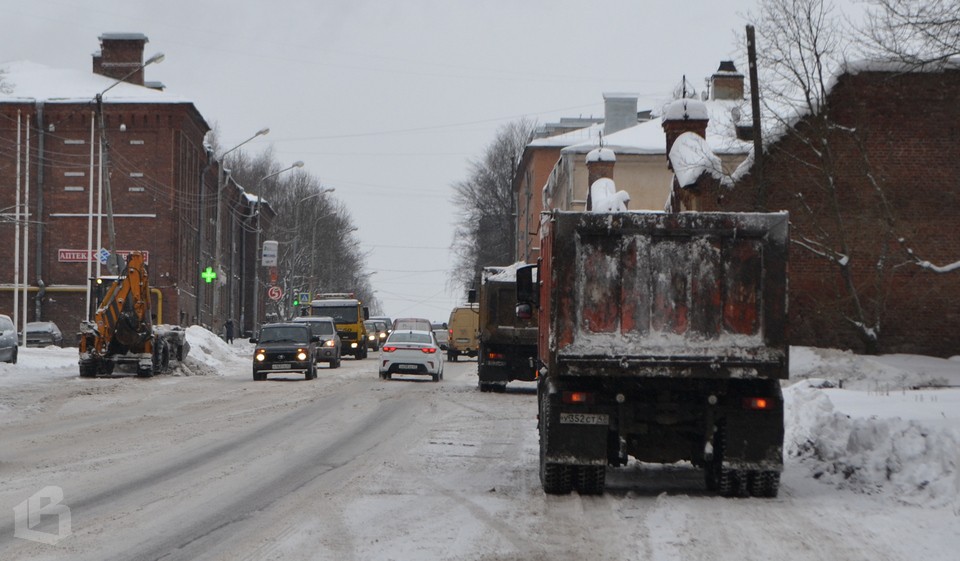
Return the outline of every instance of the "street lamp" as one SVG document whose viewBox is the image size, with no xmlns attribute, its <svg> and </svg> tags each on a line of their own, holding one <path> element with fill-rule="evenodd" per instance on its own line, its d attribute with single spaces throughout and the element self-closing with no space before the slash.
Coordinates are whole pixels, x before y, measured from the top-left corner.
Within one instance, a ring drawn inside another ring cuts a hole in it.
<svg viewBox="0 0 960 561">
<path fill-rule="evenodd" d="M 107 92 L 151 64 L 162 62 L 165 58 L 164 53 L 157 53 L 149 58 L 135 69 L 114 82 L 95 96 L 95 110 L 100 131 L 99 138 L 100 160 L 100 191 L 98 200 L 102 202 L 104 190 L 106 194 L 106 207 L 110 257 L 119 273 L 123 269 L 123 264 L 116 255 L 116 236 L 113 217 L 112 202 L 112 196 L 109 177 L 109 155 L 103 111 L 103 96 Z M 92 211 L 93 191 L 91 187 L 89 195 L 89 207 L 91 211 L 88 221 L 88 278 L 91 278 L 90 258 L 94 252 L 92 236 Z M 97 245 L 101 244 L 101 217 L 98 209 Z M 91 294 L 89 285 L 87 291 L 87 312 L 89 320 Z M 97 274 L 99 277 L 99 260 Z M 91 153 L 91 167 L 92 165 L 92 151 Z"/>
<path fill-rule="evenodd" d="M 258 333 L 260 324 L 260 312 L 259 295 L 261 290 L 260 285 L 260 270 L 262 258 L 261 237 L 261 216 L 262 194 L 262 186 L 265 181 L 280 174 L 295 168 L 302 168 L 304 164 L 303 161 L 297 161 L 290 166 L 268 175 L 260 179 L 257 186 L 256 214 L 255 261 L 255 270 L 253 300 L 253 314 L 254 318 L 253 329 L 254 333 Z"/>
<path fill-rule="evenodd" d="M 225 156 L 260 136 L 268 135 L 270 130 L 267 126 L 258 131 L 252 136 L 221 154 L 218 159 L 219 161 L 217 181 L 216 212 L 215 226 L 216 224 L 214 264 L 217 275 L 222 274 L 221 268 L 222 236 L 222 226 L 221 222 L 222 216 L 221 202 L 222 192 L 225 186 L 226 174 L 224 168 Z M 215 317 L 219 313 L 220 295 L 220 290 L 214 285 L 212 311 Z M 229 311 L 228 316 L 233 318 L 232 299 L 228 304 Z M 204 183 L 201 177 L 201 195 L 199 199 L 202 205 L 203 201 L 202 190 Z M 197 290 L 197 297 L 199 302 L 200 289 Z M 203 232 L 203 228 L 201 223 L 199 232 Z M 202 288 L 203 284 L 198 282 L 198 286 Z M 202 242 L 197 246 L 202 248 Z M 199 304 L 198 306 L 198 318 L 199 316 Z"/>
</svg>

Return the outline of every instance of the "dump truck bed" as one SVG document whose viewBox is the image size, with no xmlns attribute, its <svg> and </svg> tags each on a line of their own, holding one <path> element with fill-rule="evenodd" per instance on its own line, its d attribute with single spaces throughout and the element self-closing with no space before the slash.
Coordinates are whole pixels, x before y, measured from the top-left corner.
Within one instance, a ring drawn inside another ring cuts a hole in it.
<svg viewBox="0 0 960 561">
<path fill-rule="evenodd" d="M 539 345 L 548 373 L 563 376 L 658 376 L 712 378 L 786 378 L 787 370 L 786 312 L 788 220 L 787 213 L 580 213 L 555 211 L 545 215 L 541 246 L 543 260 L 551 265 L 542 280 Z"/>
</svg>

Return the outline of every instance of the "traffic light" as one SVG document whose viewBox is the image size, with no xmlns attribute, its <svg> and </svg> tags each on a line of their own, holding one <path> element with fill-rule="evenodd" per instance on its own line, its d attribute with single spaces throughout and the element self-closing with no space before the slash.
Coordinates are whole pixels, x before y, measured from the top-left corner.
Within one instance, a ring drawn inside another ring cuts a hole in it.
<svg viewBox="0 0 960 561">
<path fill-rule="evenodd" d="M 292 304 L 295 308 L 296 307 L 300 305 L 300 302 L 299 297 L 295 294 L 294 293 Z"/>
</svg>

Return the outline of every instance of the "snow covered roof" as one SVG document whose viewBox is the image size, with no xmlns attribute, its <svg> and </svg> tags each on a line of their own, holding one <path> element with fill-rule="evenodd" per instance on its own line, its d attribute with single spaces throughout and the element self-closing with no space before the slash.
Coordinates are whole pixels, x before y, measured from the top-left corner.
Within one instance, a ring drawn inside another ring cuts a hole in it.
<svg viewBox="0 0 960 561">
<path fill-rule="evenodd" d="M 604 128 L 602 123 L 597 123 L 587 127 L 557 135 L 534 139 L 527 145 L 531 147 L 564 147 L 582 143 L 589 141 L 591 146 L 595 147 L 600 136 Z"/>
<path fill-rule="evenodd" d="M 746 154 L 752 149 L 752 142 L 739 140 L 736 135 L 736 126 L 750 122 L 750 105 L 744 100 L 709 100 L 701 103 L 705 109 L 709 118 L 706 142 L 715 154 Z M 654 119 L 636 125 L 609 135 L 603 135 L 603 147 L 612 148 L 618 155 L 666 154 L 666 137 L 660 119 Z M 562 153 L 587 153 L 596 148 L 599 143 L 599 135 L 595 134 L 579 143 L 565 144 Z"/>
<path fill-rule="evenodd" d="M 0 64 L 4 86 L 0 91 L 0 103 L 39 101 L 55 103 L 73 103 L 92 102 L 98 93 L 102 92 L 115 83 L 115 79 L 85 71 L 52 68 L 28 61 L 16 61 Z M 191 100 L 164 92 L 133 84 L 123 82 L 118 84 L 103 95 L 103 100 L 112 103 L 155 103 L 184 104 L 193 103 Z"/>
</svg>

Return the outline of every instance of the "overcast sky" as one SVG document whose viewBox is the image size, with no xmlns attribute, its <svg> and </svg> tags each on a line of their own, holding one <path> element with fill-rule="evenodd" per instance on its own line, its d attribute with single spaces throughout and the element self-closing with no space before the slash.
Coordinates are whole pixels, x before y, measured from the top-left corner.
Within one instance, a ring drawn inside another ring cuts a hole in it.
<svg viewBox="0 0 960 561">
<path fill-rule="evenodd" d="M 228 0 L 1 0 L 0 61 L 27 60 L 58 68 L 91 69 L 91 54 L 99 49 L 98 36 L 105 32 L 140 32 L 149 38 L 144 57 L 163 51 L 165 62 L 147 68 L 146 79 L 165 83 L 167 92 L 192 99 L 209 123 L 220 128 L 222 147 L 235 146 L 266 125 L 271 134 L 246 145 L 252 153 L 272 144 L 282 166 L 298 160 L 347 206 L 356 225 L 374 287 L 387 315 L 424 317 L 445 321 L 451 308 L 465 300 L 465 294 L 449 287 L 456 210 L 452 205 L 452 184 L 467 177 L 468 162 L 479 157 L 500 126 L 523 117 L 547 123 L 564 116 L 603 115 L 603 92 L 636 92 L 643 110 L 663 102 L 685 74 L 698 89 L 723 60 L 732 59 L 746 75 L 737 38 L 743 36 L 747 10 L 756 11 L 756 0 Z"/>
</svg>

